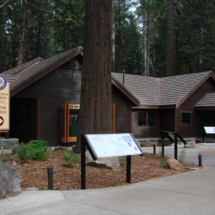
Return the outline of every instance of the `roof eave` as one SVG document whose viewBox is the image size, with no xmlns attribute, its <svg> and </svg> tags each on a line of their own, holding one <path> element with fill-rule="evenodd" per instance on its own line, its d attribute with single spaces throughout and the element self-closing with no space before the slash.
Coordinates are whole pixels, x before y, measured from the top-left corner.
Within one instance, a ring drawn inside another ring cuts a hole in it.
<svg viewBox="0 0 215 215">
<path fill-rule="evenodd" d="M 185 98 L 181 100 L 176 106 L 176 108 L 179 108 L 192 94 L 203 84 L 207 81 L 210 77 L 213 78 L 214 82 L 215 80 L 215 78 L 212 72 L 212 71 L 210 71 L 211 73 L 208 74 L 195 88 L 191 91 L 190 92 L 186 97 L 183 97 Z"/>
<path fill-rule="evenodd" d="M 112 76 L 112 84 L 115 86 L 127 97 L 136 105 L 139 106 L 140 104 L 139 100 L 127 90 L 128 91 L 124 90 L 127 89 L 123 86 L 121 86 L 121 84 L 115 80 L 114 79 Z"/>
<path fill-rule="evenodd" d="M 60 61 L 50 67 L 37 75 L 32 78 L 33 79 L 28 80 L 21 85 L 16 88 L 11 89 L 10 97 L 12 97 L 23 90 L 27 87 L 29 86 L 40 79 L 48 74 L 57 68 L 73 58 L 80 54 L 83 55 L 83 51 L 79 49 L 79 50 L 76 51 L 72 53 L 72 54 Z"/>
</svg>

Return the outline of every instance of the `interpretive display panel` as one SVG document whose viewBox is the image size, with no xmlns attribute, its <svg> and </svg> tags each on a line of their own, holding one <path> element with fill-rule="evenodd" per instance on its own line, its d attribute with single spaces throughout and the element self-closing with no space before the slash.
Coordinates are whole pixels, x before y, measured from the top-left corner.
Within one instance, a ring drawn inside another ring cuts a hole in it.
<svg viewBox="0 0 215 215">
<path fill-rule="evenodd" d="M 215 134 L 215 127 L 204 127 L 205 133 L 208 134 Z"/>
<path fill-rule="evenodd" d="M 0 133 L 5 133 L 9 132 L 10 128 L 9 118 L 10 104 L 10 88 L 9 84 L 4 76 L 0 74 Z"/>
<path fill-rule="evenodd" d="M 129 133 L 124 133 L 126 134 L 96 134 L 98 135 L 92 134 L 86 134 L 85 136 L 88 141 L 87 141 L 90 146 L 96 154 L 98 158 L 109 157 L 119 156 L 136 155 L 140 155 L 144 153 L 142 151 L 138 144 Z"/>
</svg>

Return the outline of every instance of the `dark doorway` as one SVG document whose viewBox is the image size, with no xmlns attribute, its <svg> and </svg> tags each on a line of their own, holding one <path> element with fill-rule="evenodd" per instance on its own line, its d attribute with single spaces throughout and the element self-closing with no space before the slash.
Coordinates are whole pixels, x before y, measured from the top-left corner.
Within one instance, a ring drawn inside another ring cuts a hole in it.
<svg viewBox="0 0 215 215">
<path fill-rule="evenodd" d="M 10 107 L 11 111 L 10 118 L 10 137 L 13 138 L 19 138 L 19 142 L 23 142 L 26 143 L 30 141 L 30 140 L 37 139 L 37 99 L 35 98 L 12 98 Z"/>
<path fill-rule="evenodd" d="M 199 135 L 198 136 L 202 137 L 203 126 L 214 126 L 215 128 L 215 111 L 203 111 L 205 112 L 200 112 L 199 114 L 199 118 L 198 133 Z M 207 135 L 208 137 L 212 136 L 211 137 L 215 135 Z"/>
</svg>

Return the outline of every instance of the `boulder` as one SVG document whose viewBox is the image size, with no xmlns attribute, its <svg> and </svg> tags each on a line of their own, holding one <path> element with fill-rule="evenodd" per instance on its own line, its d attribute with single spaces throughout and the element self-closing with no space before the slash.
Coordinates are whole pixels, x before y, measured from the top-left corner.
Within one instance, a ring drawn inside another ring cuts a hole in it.
<svg viewBox="0 0 215 215">
<path fill-rule="evenodd" d="M 196 142 L 197 141 L 193 140 L 189 142 L 188 141 L 187 145 L 183 146 L 186 148 L 197 148 Z"/>
<path fill-rule="evenodd" d="M 119 162 L 119 158 L 117 157 L 100 158 L 98 158 L 98 159 L 94 161 L 89 152 L 87 150 L 85 154 L 86 156 L 86 165 L 98 167 L 101 167 L 109 169 L 115 170 L 120 166 Z"/>
<path fill-rule="evenodd" d="M 13 167 L 5 163 L 0 160 L 0 199 L 11 197 L 18 194 L 22 192 L 21 187 L 21 178 L 19 172 Z"/>
<path fill-rule="evenodd" d="M 183 168 L 181 164 L 175 159 L 173 158 L 171 158 L 167 160 L 166 165 L 167 163 L 167 168 L 171 169 L 180 170 Z"/>
</svg>

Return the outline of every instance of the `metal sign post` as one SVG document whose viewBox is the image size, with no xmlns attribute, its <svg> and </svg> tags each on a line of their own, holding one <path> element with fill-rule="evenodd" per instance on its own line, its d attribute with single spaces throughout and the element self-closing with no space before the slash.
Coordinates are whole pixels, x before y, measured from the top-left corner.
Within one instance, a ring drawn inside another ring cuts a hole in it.
<svg viewBox="0 0 215 215">
<path fill-rule="evenodd" d="M 86 145 L 93 159 L 95 160 L 99 158 L 106 157 L 123 156 L 127 156 L 127 168 L 126 181 L 127 183 L 131 183 L 131 155 L 141 155 L 141 157 L 144 153 L 139 145 L 136 141 L 132 134 L 108 134 L 94 135 L 90 135 L 82 134 L 81 137 L 81 189 L 86 189 L 86 172 L 85 153 Z M 101 145 L 103 146 L 105 147 L 101 147 Z"/>
</svg>

